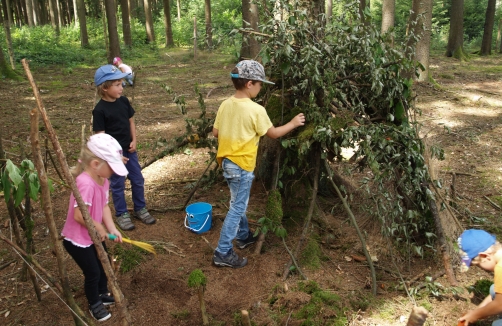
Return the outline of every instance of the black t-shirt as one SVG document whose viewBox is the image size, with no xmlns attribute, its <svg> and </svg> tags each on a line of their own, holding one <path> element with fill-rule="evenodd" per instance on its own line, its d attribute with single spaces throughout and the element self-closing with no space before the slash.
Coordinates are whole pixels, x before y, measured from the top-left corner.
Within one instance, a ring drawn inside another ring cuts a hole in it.
<svg viewBox="0 0 502 326">
<path fill-rule="evenodd" d="M 103 131 L 116 139 L 122 147 L 124 151 L 128 150 L 132 140 L 131 136 L 130 123 L 129 119 L 133 117 L 135 112 L 126 96 L 122 96 L 114 102 L 105 101 L 101 99 L 96 105 L 92 112 L 93 116 L 93 130 L 96 132 Z"/>
</svg>

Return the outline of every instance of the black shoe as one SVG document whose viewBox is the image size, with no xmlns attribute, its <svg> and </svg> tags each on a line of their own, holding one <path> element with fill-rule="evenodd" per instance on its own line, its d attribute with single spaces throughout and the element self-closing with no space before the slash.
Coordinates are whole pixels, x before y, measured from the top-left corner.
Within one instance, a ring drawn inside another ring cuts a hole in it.
<svg viewBox="0 0 502 326">
<path fill-rule="evenodd" d="M 113 296 L 109 293 L 104 293 L 106 294 L 100 294 L 100 298 L 103 304 L 103 305 L 108 306 L 106 305 L 111 305 L 115 303 L 115 300 Z"/>
<path fill-rule="evenodd" d="M 252 232 L 250 230 L 246 239 L 242 240 L 237 239 L 236 242 L 237 247 L 240 249 L 244 249 L 252 244 L 253 244 L 258 240 L 258 236 L 254 236 Z"/>
<path fill-rule="evenodd" d="M 91 306 L 90 304 L 89 308 L 91 315 L 98 321 L 104 321 L 108 320 L 111 316 L 111 315 L 106 309 L 104 305 L 101 301 L 100 301 Z"/>
<path fill-rule="evenodd" d="M 231 249 L 227 255 L 223 255 L 216 251 L 214 252 L 213 261 L 213 262 L 216 266 L 225 267 L 239 268 L 244 267 L 247 263 L 247 258 L 241 258 Z"/>
</svg>

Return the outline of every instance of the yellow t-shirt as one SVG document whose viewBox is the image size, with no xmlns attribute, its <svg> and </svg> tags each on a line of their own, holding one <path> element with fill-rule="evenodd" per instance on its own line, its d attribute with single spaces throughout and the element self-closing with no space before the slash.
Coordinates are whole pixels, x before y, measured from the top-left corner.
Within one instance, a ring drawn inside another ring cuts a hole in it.
<svg viewBox="0 0 502 326">
<path fill-rule="evenodd" d="M 499 261 L 496 265 L 494 269 L 494 291 L 498 294 L 502 294 L 502 261 Z"/>
<path fill-rule="evenodd" d="M 248 98 L 243 99 L 232 96 L 221 104 L 219 108 L 215 119 L 214 128 L 218 130 L 218 144 L 217 161 L 221 165 L 223 158 L 227 158 L 244 170 L 251 172 L 254 170 L 256 163 L 257 150 L 260 137 L 264 135 L 273 125 L 264 107 L 254 102 Z"/>
</svg>

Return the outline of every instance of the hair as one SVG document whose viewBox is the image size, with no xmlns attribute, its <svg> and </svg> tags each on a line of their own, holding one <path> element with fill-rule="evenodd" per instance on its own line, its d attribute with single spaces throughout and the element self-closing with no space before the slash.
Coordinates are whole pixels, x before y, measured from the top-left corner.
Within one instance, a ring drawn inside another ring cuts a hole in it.
<svg viewBox="0 0 502 326">
<path fill-rule="evenodd" d="M 98 157 L 90 150 L 85 145 L 82 149 L 76 166 L 73 166 L 70 170 L 70 171 L 74 178 L 75 178 L 82 173 L 85 168 L 89 165 L 92 160 L 100 160 L 98 161 L 103 162 L 105 161 Z"/>
<path fill-rule="evenodd" d="M 495 243 L 486 250 L 483 252 L 490 253 L 494 253 L 501 249 L 502 249 L 502 244 L 498 241 L 495 242 Z M 477 265 L 481 262 L 481 258 L 478 252 L 478 257 L 477 255 L 474 259 L 473 257 L 471 264 L 473 265 Z"/>
<path fill-rule="evenodd" d="M 251 81 L 253 85 L 258 82 L 261 82 L 259 81 L 242 78 L 232 78 L 232 81 L 236 90 L 239 90 L 244 89 L 246 84 L 250 81 Z M 236 67 L 230 72 L 233 74 L 239 74 L 238 68 Z"/>
<path fill-rule="evenodd" d="M 97 86 L 97 92 L 100 97 L 104 97 L 105 95 L 105 94 L 104 90 L 110 88 L 114 82 L 118 81 L 119 79 L 117 80 L 108 80 Z"/>
</svg>

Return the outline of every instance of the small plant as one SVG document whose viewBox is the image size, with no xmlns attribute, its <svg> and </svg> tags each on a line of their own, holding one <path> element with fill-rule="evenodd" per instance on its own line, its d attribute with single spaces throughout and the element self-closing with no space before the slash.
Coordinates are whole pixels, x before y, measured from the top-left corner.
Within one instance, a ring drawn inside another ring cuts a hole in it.
<svg viewBox="0 0 502 326">
<path fill-rule="evenodd" d="M 209 325 L 209 320 L 206 311 L 205 307 L 204 296 L 205 286 L 207 282 L 207 278 L 200 269 L 196 269 L 190 273 L 188 280 L 188 286 L 192 288 L 196 288 L 198 291 L 200 305 L 203 321 L 203 325 Z"/>
<path fill-rule="evenodd" d="M 113 249 L 113 254 L 116 255 L 121 262 L 120 267 L 120 272 L 125 273 L 131 270 L 140 264 L 144 259 L 144 251 L 141 249 L 135 246 L 130 249 L 126 249 L 119 244 L 117 244 Z"/>
<path fill-rule="evenodd" d="M 339 296 L 333 292 L 321 289 L 317 283 L 313 281 L 299 283 L 299 290 L 311 295 L 310 301 L 305 305 L 300 310 L 294 317 L 307 320 L 302 325 L 322 325 L 326 324 L 333 325 L 347 325 L 347 319 L 344 315 Z"/>
<path fill-rule="evenodd" d="M 188 310 L 184 309 L 184 310 L 173 312 L 171 312 L 172 317 L 179 320 L 186 320 L 190 316 L 190 312 Z"/>
<path fill-rule="evenodd" d="M 486 297 L 487 297 L 490 292 L 490 288 L 493 283 L 491 280 L 487 279 L 481 279 L 476 281 L 474 285 L 468 287 L 467 289 L 469 293 L 473 293 L 475 297 L 481 300 L 482 300 Z"/>
</svg>

